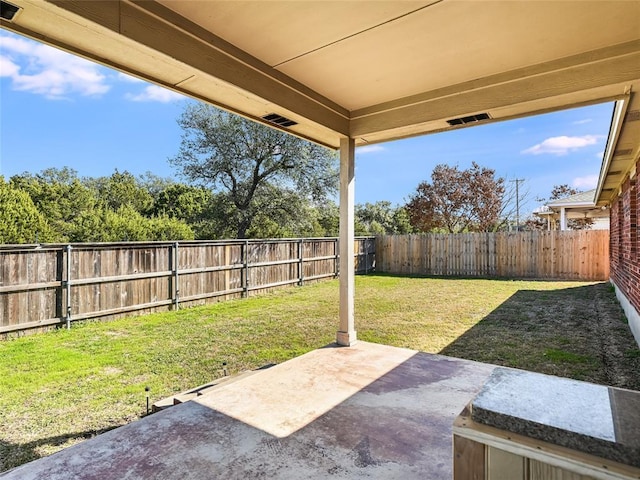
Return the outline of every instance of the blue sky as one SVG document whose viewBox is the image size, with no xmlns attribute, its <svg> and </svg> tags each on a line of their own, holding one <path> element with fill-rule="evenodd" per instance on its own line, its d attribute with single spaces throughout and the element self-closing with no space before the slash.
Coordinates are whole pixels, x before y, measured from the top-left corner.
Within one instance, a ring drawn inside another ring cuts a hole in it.
<svg viewBox="0 0 640 480">
<path fill-rule="evenodd" d="M 139 175 L 149 171 L 161 176 L 180 179 L 167 160 L 178 152 L 181 131 L 176 121 L 187 101 L 184 97 L 3 30 L 0 34 L 0 174 L 6 178 L 25 171 L 35 173 L 50 167 L 72 167 L 82 176 L 108 176 L 116 169 Z M 534 199 L 548 196 L 553 185 L 566 183 L 581 190 L 595 188 L 611 118 L 612 104 L 603 104 L 588 107 L 359 148 L 356 154 L 356 203 L 388 200 L 395 204 L 404 203 L 420 182 L 429 179 L 434 166 L 441 163 L 467 168 L 473 161 L 496 170 L 496 174 L 507 179 L 525 179 L 522 188 L 530 193 L 521 211 L 524 217 L 538 205 Z"/>
</svg>

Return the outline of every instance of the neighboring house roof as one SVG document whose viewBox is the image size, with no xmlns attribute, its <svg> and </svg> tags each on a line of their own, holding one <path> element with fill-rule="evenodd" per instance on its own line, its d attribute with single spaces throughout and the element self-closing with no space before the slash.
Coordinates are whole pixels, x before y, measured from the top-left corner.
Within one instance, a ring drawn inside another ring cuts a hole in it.
<svg viewBox="0 0 640 480">
<path fill-rule="evenodd" d="M 595 202 L 596 188 L 559 199 L 554 200 L 546 204 L 538 210 L 533 213 L 536 215 L 542 217 L 550 216 L 552 218 L 559 218 L 560 212 L 563 208 L 568 218 L 607 218 L 609 215 L 609 210 L 603 207 L 597 207 Z"/>
<path fill-rule="evenodd" d="M 578 193 L 570 196 L 554 200 L 547 203 L 546 206 L 553 208 L 554 207 L 561 207 L 584 206 L 595 205 L 595 196 L 596 190 L 592 189 L 587 191 Z"/>
</svg>

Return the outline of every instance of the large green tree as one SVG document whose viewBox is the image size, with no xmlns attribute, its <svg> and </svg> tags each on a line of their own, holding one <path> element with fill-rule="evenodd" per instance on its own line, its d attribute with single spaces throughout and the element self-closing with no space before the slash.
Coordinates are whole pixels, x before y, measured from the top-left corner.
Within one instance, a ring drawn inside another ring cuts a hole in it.
<svg viewBox="0 0 640 480">
<path fill-rule="evenodd" d="M 15 187 L 27 192 L 40 213 L 45 217 L 51 228 L 54 241 L 67 241 L 74 222 L 81 215 L 92 210 L 95 206 L 97 201 L 94 194 L 78 177 L 76 171 L 67 167 L 59 169 L 55 168 L 49 168 L 35 174 L 27 172 L 11 177 L 11 184 Z"/>
<path fill-rule="evenodd" d="M 296 195 L 317 202 L 325 200 L 336 193 L 338 184 L 337 156 L 334 152 L 286 133 L 200 103 L 192 103 L 187 105 L 178 122 L 183 131 L 179 153 L 169 160 L 188 180 L 209 186 L 226 195 L 231 211 L 228 216 L 228 223 L 235 230 L 234 236 L 245 239 L 251 231 L 255 220 L 266 208 L 271 208 L 271 212 L 285 212 L 284 205 L 280 200 L 288 195 Z M 277 196 L 273 194 L 275 188 L 280 192 Z"/>
<path fill-rule="evenodd" d="M 0 175 L 0 210 L 1 214 L 0 227 L 0 244 L 15 244 L 48 242 L 54 240 L 55 236 L 48 224 L 45 217 L 40 213 L 27 192 L 15 187 L 10 183 L 5 182 L 4 178 Z"/>
<path fill-rule="evenodd" d="M 163 215 L 184 220 L 191 224 L 201 221 L 207 216 L 207 211 L 212 201 L 212 192 L 201 186 L 195 186 L 176 183 L 168 186 L 161 191 L 157 193 L 153 206 L 152 213 L 156 215 Z"/>
<path fill-rule="evenodd" d="M 135 210 L 133 206 L 126 204 L 115 210 L 104 207 L 94 209 L 79 216 L 69 234 L 70 240 L 76 242 L 105 242 L 138 241 L 190 240 L 194 238 L 193 230 L 184 221 L 166 216 L 146 217 Z"/>
<path fill-rule="evenodd" d="M 495 171 L 473 162 L 471 168 L 464 170 L 444 164 L 437 165 L 431 175 L 431 183 L 424 181 L 419 184 L 406 206 L 411 224 L 416 230 L 424 232 L 441 231 L 448 233 L 455 233 L 469 231 L 494 231 L 499 222 L 499 216 L 502 209 L 502 200 L 504 192 L 504 179 L 495 177 Z"/>
<path fill-rule="evenodd" d="M 355 208 L 356 230 L 357 235 L 401 234 L 413 233 L 413 228 L 410 223 L 408 212 L 404 206 L 399 206 L 393 207 L 390 201 L 379 201 L 374 203 L 357 204 Z"/>
<path fill-rule="evenodd" d="M 107 177 L 79 179 L 75 170 L 65 167 L 61 169 L 51 168 L 35 174 L 25 173 L 12 177 L 9 185 L 11 194 L 15 197 L 11 211 L 24 211 L 21 215 L 12 217 L 7 206 L 7 211 L 3 216 L 6 225 L 4 239 L 4 243 L 12 242 L 54 241 L 58 242 L 174 240 L 194 239 L 194 230 L 186 221 L 197 223 L 197 213 L 203 208 L 197 201 L 204 196 L 200 203 L 207 203 L 207 192 L 203 193 L 201 188 L 176 184 L 171 181 L 150 175 L 140 180 L 128 172 L 117 172 Z M 24 230 L 24 225 L 39 225 L 36 231 Z M 16 191 L 29 200 L 18 197 Z"/>
<path fill-rule="evenodd" d="M 150 211 L 153 207 L 154 200 L 152 195 L 142 182 L 128 171 L 120 172 L 116 169 L 114 173 L 108 177 L 104 177 L 85 179 L 85 183 L 93 189 L 97 198 L 102 205 L 112 210 L 116 211 L 124 206 L 129 206 L 138 212 L 144 214 Z"/>
</svg>

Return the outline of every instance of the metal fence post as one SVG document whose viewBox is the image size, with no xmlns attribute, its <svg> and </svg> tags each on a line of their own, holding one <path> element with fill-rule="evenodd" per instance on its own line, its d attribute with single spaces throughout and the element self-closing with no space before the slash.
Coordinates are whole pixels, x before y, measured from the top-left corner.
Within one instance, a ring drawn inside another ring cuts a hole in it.
<svg viewBox="0 0 640 480">
<path fill-rule="evenodd" d="M 334 276 L 337 277 L 339 276 L 339 250 L 340 246 L 338 237 L 334 241 L 334 252 L 335 256 L 334 267 Z"/>
<path fill-rule="evenodd" d="M 373 248 L 371 266 L 371 271 L 376 273 L 377 269 L 377 253 L 378 237 L 374 237 L 372 245 Z"/>
<path fill-rule="evenodd" d="M 247 298 L 249 295 L 249 289 L 248 291 L 249 283 L 248 275 L 249 273 L 249 258 L 248 253 L 249 245 L 249 241 L 245 240 L 243 247 L 243 273 L 244 271 L 243 280 L 243 298 Z"/>
<path fill-rule="evenodd" d="M 174 306 L 175 310 L 179 310 L 179 267 L 178 263 L 179 259 L 178 253 L 179 255 L 179 243 L 175 242 L 173 245 L 173 275 L 174 289 L 173 287 L 174 293 Z"/>
<path fill-rule="evenodd" d="M 298 246 L 298 256 L 299 260 L 298 269 L 298 279 L 299 277 L 298 285 L 302 287 L 304 280 L 304 275 L 303 252 L 303 239 L 299 239 Z"/>
<path fill-rule="evenodd" d="M 66 249 L 66 285 L 65 283 L 66 291 L 66 328 L 70 330 L 71 318 L 72 305 L 71 298 L 71 254 L 72 246 L 67 244 Z"/>
<path fill-rule="evenodd" d="M 364 241 L 365 265 L 365 275 L 369 273 L 369 258 L 370 260 L 369 254 L 370 244 L 371 240 L 368 238 Z"/>
</svg>

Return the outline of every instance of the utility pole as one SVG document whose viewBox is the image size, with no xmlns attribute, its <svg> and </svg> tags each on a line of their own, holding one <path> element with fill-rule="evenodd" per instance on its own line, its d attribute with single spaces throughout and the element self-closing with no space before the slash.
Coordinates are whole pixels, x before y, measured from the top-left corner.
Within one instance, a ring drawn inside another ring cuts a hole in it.
<svg viewBox="0 0 640 480">
<path fill-rule="evenodd" d="M 515 182 L 516 186 L 516 231 L 519 231 L 519 185 L 520 183 L 525 181 L 525 179 L 514 179 L 516 180 L 511 180 L 511 182 Z"/>
</svg>

